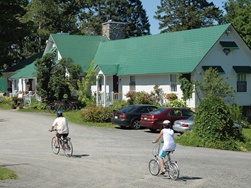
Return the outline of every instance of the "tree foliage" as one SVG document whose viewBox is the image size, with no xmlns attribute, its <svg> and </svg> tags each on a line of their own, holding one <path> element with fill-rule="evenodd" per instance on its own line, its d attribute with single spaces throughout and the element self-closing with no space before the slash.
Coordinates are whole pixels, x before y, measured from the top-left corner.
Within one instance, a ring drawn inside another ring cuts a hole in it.
<svg viewBox="0 0 251 188">
<path fill-rule="evenodd" d="M 42 57 L 42 58 L 35 61 L 35 67 L 37 75 L 37 84 L 36 89 L 37 87 L 37 92 L 41 97 L 43 100 L 47 100 L 50 101 L 53 97 L 53 95 L 50 89 L 50 86 L 51 72 L 53 68 L 56 64 L 54 61 L 55 55 L 50 53 L 47 54 Z"/>
<path fill-rule="evenodd" d="M 142 4 L 140 0 L 99 0 L 97 1 L 86 1 L 82 7 L 80 14 L 81 26 L 81 33 L 88 35 L 102 35 L 102 29 L 101 25 L 106 22 L 110 20 L 117 22 L 126 22 L 126 33 L 128 37 L 132 36 L 136 36 L 149 35 L 150 33 L 150 26 L 146 12 L 143 8 Z"/>
<path fill-rule="evenodd" d="M 201 141 L 201 146 L 205 147 L 209 147 L 223 149 L 230 147 L 229 144 L 232 145 L 233 149 L 237 147 L 235 144 L 235 140 L 241 140 L 242 136 L 240 132 L 239 132 L 233 127 L 234 123 L 234 119 L 231 115 L 231 107 L 225 100 L 225 98 L 231 96 L 234 92 L 233 88 L 223 80 L 223 79 L 215 69 L 210 68 L 206 71 L 203 79 L 201 82 L 197 82 L 196 86 L 197 94 L 200 94 L 202 101 L 196 109 L 195 120 L 195 124 L 193 130 L 194 134 L 198 136 Z"/>
<path fill-rule="evenodd" d="M 71 59 L 69 58 L 62 58 L 58 64 L 54 61 L 55 55 L 50 53 L 48 53 L 40 59 L 35 62 L 35 66 L 37 71 L 37 92 L 44 100 L 51 101 L 57 99 L 57 100 L 61 100 L 65 94 L 70 98 L 71 98 L 71 91 L 68 85 L 69 81 L 71 83 L 73 87 L 77 88 L 77 84 L 78 77 L 82 71 L 81 67 L 79 65 L 75 65 L 73 64 Z"/>
<path fill-rule="evenodd" d="M 182 91 L 183 92 L 182 99 L 185 103 L 188 99 L 192 98 L 192 95 L 194 91 L 194 86 L 191 80 L 190 79 L 190 74 L 189 76 L 189 80 L 185 75 L 179 74 L 178 77 L 178 79 L 180 83 L 180 88 Z"/>
<path fill-rule="evenodd" d="M 60 0 L 56 1 L 46 0 L 40 1 L 42 0 L 32 0 L 27 7 L 27 12 L 25 16 L 24 15 L 24 20 L 28 21 L 32 21 L 33 25 L 30 29 L 33 31 L 31 36 L 26 40 L 26 47 L 27 51 L 33 51 L 36 53 L 42 51 L 45 47 L 46 41 L 51 33 L 65 32 L 68 33 L 74 33 L 78 32 L 77 25 L 77 16 L 76 9 L 79 10 L 74 4 L 75 1 L 70 1 Z"/>
<path fill-rule="evenodd" d="M 157 6 L 156 16 L 155 14 L 154 18 L 160 21 L 159 28 L 161 31 L 161 33 L 175 31 L 187 30 L 209 26 L 214 25 L 221 22 L 222 12 L 219 8 L 215 6 L 213 2 L 209 3 L 205 0 L 160 0 L 160 6 Z"/>
<path fill-rule="evenodd" d="M 74 94 L 78 96 L 78 100 L 83 104 L 86 105 L 90 105 L 88 104 L 92 103 L 91 94 L 89 89 L 91 85 L 95 83 L 96 79 L 95 81 L 94 77 L 96 73 L 96 70 L 94 68 L 94 62 L 93 60 L 89 68 L 85 77 L 84 78 L 83 76 L 81 80 L 77 80 L 77 88 L 70 82 L 68 82 L 69 89 L 70 88 L 73 92 Z"/>
<path fill-rule="evenodd" d="M 232 99 L 235 92 L 234 88 L 228 84 L 226 80 L 222 77 L 216 69 L 208 68 L 210 69 L 206 70 L 205 74 L 203 77 L 202 81 L 194 81 L 195 83 L 195 87 L 196 93 L 201 101 L 210 96 L 218 96 L 222 98 L 228 99 Z"/>
<path fill-rule="evenodd" d="M 225 3 L 224 7 L 226 11 L 226 15 L 224 17 L 224 21 L 227 23 L 232 23 L 235 28 L 246 43 L 249 47 L 250 49 L 251 47 L 251 13 L 250 15 L 251 9 L 251 1 L 249 0 L 229 0 Z"/>
<path fill-rule="evenodd" d="M 10 0 L 8 1 L 4 0 L 0 0 L 0 8 L 1 6 L 0 13 L 0 69 L 5 68 L 14 64 L 18 62 L 23 58 L 22 56 L 23 46 L 22 42 L 25 36 L 27 36 L 30 34 L 29 27 L 29 23 L 24 23 L 21 19 L 22 17 L 25 13 L 25 7 L 27 6 L 28 2 L 27 0 Z"/>
</svg>

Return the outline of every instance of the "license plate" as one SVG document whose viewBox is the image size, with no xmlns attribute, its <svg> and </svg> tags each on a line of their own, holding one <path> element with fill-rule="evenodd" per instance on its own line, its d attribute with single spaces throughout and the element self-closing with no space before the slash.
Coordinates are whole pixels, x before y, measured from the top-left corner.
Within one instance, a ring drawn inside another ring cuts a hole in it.
<svg viewBox="0 0 251 188">
<path fill-rule="evenodd" d="M 146 116 L 144 119 L 145 120 L 147 120 Z"/>
</svg>

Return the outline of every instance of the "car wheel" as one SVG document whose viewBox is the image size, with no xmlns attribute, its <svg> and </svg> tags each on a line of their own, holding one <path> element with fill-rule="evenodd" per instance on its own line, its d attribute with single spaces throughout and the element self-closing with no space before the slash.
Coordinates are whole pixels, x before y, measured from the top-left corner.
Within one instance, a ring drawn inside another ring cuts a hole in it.
<svg viewBox="0 0 251 188">
<path fill-rule="evenodd" d="M 136 129 L 140 129 L 141 125 L 140 127 L 140 121 L 138 120 L 133 120 L 132 125 L 133 128 Z"/>
</svg>

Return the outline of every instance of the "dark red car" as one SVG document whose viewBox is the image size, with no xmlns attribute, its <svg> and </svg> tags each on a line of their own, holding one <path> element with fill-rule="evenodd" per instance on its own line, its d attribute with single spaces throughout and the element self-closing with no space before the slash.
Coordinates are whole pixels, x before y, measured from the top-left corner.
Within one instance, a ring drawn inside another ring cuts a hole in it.
<svg viewBox="0 0 251 188">
<path fill-rule="evenodd" d="M 193 115 L 193 111 L 187 108 L 160 108 L 156 110 L 146 114 L 147 113 L 143 113 L 141 116 L 140 125 L 142 127 L 148 128 L 152 131 L 155 131 L 159 129 L 162 129 L 162 122 L 165 120 L 169 120 L 173 126 L 174 121 L 184 119 L 186 119 L 192 115 Z"/>
<path fill-rule="evenodd" d="M 113 113 L 113 115 L 111 119 L 112 124 L 116 124 L 120 126 L 121 128 L 126 127 L 130 127 L 135 129 L 139 129 L 140 127 L 140 120 L 141 114 L 150 112 L 156 109 L 157 109 L 157 107 L 152 105 L 144 104 L 138 104 L 136 105 L 132 105 L 128 106 L 116 111 L 116 109 Z"/>
</svg>

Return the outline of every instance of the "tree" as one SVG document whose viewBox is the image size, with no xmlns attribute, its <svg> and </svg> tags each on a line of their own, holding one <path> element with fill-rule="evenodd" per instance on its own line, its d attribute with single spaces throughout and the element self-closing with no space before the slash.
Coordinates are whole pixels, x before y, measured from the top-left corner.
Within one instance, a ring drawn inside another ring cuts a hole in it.
<svg viewBox="0 0 251 188">
<path fill-rule="evenodd" d="M 181 89 L 183 93 L 182 99 L 185 103 L 188 99 L 192 98 L 192 95 L 194 91 L 194 87 L 192 81 L 190 79 L 191 75 L 189 74 L 190 75 L 183 74 L 179 74 L 178 77 L 178 79 L 180 83 L 180 89 Z"/>
<path fill-rule="evenodd" d="M 61 100 L 65 94 L 71 98 L 71 91 L 69 87 L 68 86 L 68 82 L 72 83 L 73 87 L 76 87 L 77 83 L 78 77 L 82 71 L 82 68 L 78 65 L 74 65 L 71 59 L 69 58 L 62 58 L 58 64 L 54 61 L 55 57 L 55 54 L 49 53 L 36 61 L 35 64 L 37 79 L 37 93 L 41 96 L 43 100 L 50 101 L 55 100 L 53 99 Z"/>
<path fill-rule="evenodd" d="M 222 76 L 220 76 L 219 72 L 215 69 L 209 68 L 205 73 L 201 82 L 197 80 L 194 81 L 195 85 L 195 90 L 198 97 L 200 101 L 202 101 L 209 96 L 218 96 L 224 99 L 228 99 L 228 98 L 232 99 L 235 92 L 234 88 L 227 83 Z"/>
<path fill-rule="evenodd" d="M 68 82 L 68 85 L 71 91 L 72 91 L 78 96 L 78 100 L 83 104 L 88 105 L 92 102 L 91 97 L 90 90 L 90 86 L 95 83 L 96 80 L 94 78 L 96 71 L 93 67 L 94 67 L 94 62 L 93 60 L 89 68 L 85 77 L 82 77 L 82 79 L 77 81 L 77 89 L 71 84 L 73 83 Z"/>
<path fill-rule="evenodd" d="M 31 26 L 32 35 L 26 38 L 25 42 L 26 52 L 32 52 L 31 56 L 32 55 L 41 51 L 46 47 L 46 41 L 51 33 L 57 33 L 61 32 L 70 33 L 78 33 L 77 24 L 77 16 L 79 8 L 77 5 L 75 6 L 76 1 L 72 1 L 60 0 L 56 1 L 46 0 L 40 1 L 42 0 L 32 0 L 27 7 L 27 12 L 25 16 L 24 15 L 24 20 L 33 22 L 32 28 Z"/>
<path fill-rule="evenodd" d="M 55 54 L 49 53 L 45 55 L 42 58 L 35 61 L 35 65 L 37 80 L 37 91 L 38 95 L 40 95 L 43 100 L 45 100 L 50 101 L 53 97 L 53 93 L 51 92 L 50 85 L 50 81 L 52 73 L 52 70 L 53 68 L 56 64 L 54 60 L 55 58 Z"/>
<path fill-rule="evenodd" d="M 101 25 L 106 22 L 110 20 L 117 22 L 123 22 L 127 23 L 126 27 L 127 37 L 134 36 L 150 35 L 150 26 L 146 12 L 143 8 L 142 4 L 140 0 L 100 0 L 98 1 L 86 1 L 82 4 L 82 8 L 81 13 L 79 20 L 82 20 L 81 25 L 81 33 L 88 35 L 102 35 L 102 29 Z"/>
<path fill-rule="evenodd" d="M 249 47 L 250 49 L 251 47 L 251 13 L 250 15 L 251 9 L 251 1 L 249 0 L 230 0 L 225 3 L 224 7 L 226 11 L 226 15 L 224 17 L 224 22 L 228 23 L 232 23 L 235 28 L 246 43 Z"/>
<path fill-rule="evenodd" d="M 7 1 L 3 0 L 0 0 L 0 8 L 1 6 L 0 13 L 0 70 L 16 63 L 23 59 L 22 54 L 22 42 L 25 36 L 28 36 L 30 32 L 29 33 L 28 27 L 29 23 L 22 22 L 21 18 L 25 13 L 25 8 L 28 4 L 28 0 L 11 0 Z"/>
<path fill-rule="evenodd" d="M 187 30 L 198 28 L 211 26 L 221 22 L 222 15 L 222 11 L 215 6 L 213 2 L 209 3 L 205 0 L 160 0 L 160 6 L 157 6 L 156 14 L 154 18 L 160 21 L 159 26 L 161 33 L 176 31 Z"/>
<path fill-rule="evenodd" d="M 223 80 L 223 79 L 219 74 L 216 69 L 211 68 L 206 71 L 203 79 L 201 82 L 197 81 L 196 86 L 197 93 L 201 96 L 202 101 L 196 109 L 195 118 L 195 124 L 193 129 L 193 133 L 199 137 L 201 141 L 200 142 L 203 147 L 209 147 L 223 149 L 234 147 L 230 149 L 236 149 L 235 140 L 241 140 L 241 134 L 235 131 L 233 127 L 234 122 L 231 116 L 231 107 L 224 99 L 231 96 L 234 92 L 233 88 Z"/>
<path fill-rule="evenodd" d="M 72 95 L 70 88 L 68 86 L 68 82 L 70 82 L 76 89 L 77 87 L 77 80 L 79 80 L 79 76 L 82 71 L 82 69 L 80 65 L 73 64 L 73 61 L 69 58 L 62 58 L 59 62 L 59 63 L 54 66 L 51 72 L 51 77 L 49 83 L 50 89 L 54 99 L 60 100 L 64 98 L 64 95 L 68 96 L 67 98 L 71 99 Z"/>
</svg>

